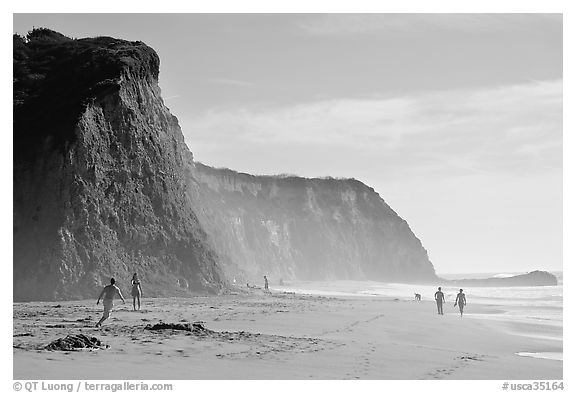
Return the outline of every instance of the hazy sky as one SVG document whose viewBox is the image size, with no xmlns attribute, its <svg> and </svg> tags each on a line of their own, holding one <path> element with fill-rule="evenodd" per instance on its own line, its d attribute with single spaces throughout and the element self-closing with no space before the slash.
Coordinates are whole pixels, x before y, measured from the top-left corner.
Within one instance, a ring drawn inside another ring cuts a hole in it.
<svg viewBox="0 0 576 393">
<path fill-rule="evenodd" d="M 540 270 L 562 270 L 562 16 L 549 14 L 286 14 L 282 15 L 218 14 L 107 15 L 99 14 L 22 14 L 14 16 L 14 32 L 24 34 L 33 27 L 48 27 L 75 38 L 102 35 L 147 42 L 161 57 L 160 83 L 166 104 L 179 120 L 187 142 L 196 159 L 207 164 L 257 174 L 291 173 L 304 176 L 354 177 L 373 187 L 410 225 L 427 250 L 438 273 Z"/>
</svg>

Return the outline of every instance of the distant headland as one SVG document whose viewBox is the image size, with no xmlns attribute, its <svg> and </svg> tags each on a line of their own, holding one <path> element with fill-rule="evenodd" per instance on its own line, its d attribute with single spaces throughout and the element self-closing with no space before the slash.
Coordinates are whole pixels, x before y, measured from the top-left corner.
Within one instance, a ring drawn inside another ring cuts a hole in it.
<svg viewBox="0 0 576 393">
<path fill-rule="evenodd" d="M 524 274 L 522 274 L 509 277 L 495 277 L 479 279 L 468 279 L 446 280 L 446 284 L 469 287 L 500 287 L 523 286 L 555 286 L 559 284 L 556 276 L 548 272 L 537 270 Z"/>
</svg>

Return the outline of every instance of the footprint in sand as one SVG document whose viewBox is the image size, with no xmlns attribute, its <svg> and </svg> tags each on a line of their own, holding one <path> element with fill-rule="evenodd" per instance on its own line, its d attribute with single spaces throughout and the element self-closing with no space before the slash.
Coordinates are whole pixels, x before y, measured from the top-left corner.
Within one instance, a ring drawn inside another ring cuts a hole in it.
<svg viewBox="0 0 576 393">
<path fill-rule="evenodd" d="M 370 360 L 367 356 L 363 355 L 365 356 L 360 356 L 355 359 L 357 359 L 353 370 L 355 375 L 357 375 L 353 378 L 357 379 L 360 377 L 356 376 L 359 374 L 365 376 L 367 376 L 371 368 L 371 364 Z"/>
<path fill-rule="evenodd" d="M 471 355 L 459 356 L 454 359 L 455 363 L 450 367 L 436 370 L 427 374 L 434 379 L 440 379 L 451 376 L 455 371 L 463 367 L 467 367 L 473 362 L 478 361 L 482 361 L 483 355 L 475 354 Z"/>
</svg>

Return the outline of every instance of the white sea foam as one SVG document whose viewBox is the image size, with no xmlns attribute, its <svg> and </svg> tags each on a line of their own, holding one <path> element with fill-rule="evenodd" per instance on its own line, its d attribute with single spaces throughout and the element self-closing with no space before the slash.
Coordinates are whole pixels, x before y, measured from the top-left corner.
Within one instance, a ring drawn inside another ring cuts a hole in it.
<svg viewBox="0 0 576 393">
<path fill-rule="evenodd" d="M 518 352 L 517 355 L 522 356 L 538 358 L 562 361 L 563 359 L 563 353 L 561 352 L 535 352 L 537 353 L 531 352 Z"/>
<path fill-rule="evenodd" d="M 495 278 L 507 278 L 515 276 L 515 274 L 507 273 L 499 273 L 501 274 L 496 274 L 491 277 Z"/>
<path fill-rule="evenodd" d="M 479 304 L 491 306 L 496 312 L 487 314 L 467 314 L 471 317 L 496 319 L 502 321 L 518 322 L 533 325 L 535 329 L 529 329 L 531 337 L 557 341 L 562 340 L 563 311 L 563 294 L 562 275 L 559 274 L 559 286 L 521 287 L 476 287 L 464 288 L 468 304 Z M 405 299 L 414 299 L 414 294 L 419 293 L 424 301 L 433 299 L 438 286 L 432 285 L 401 284 L 397 283 L 385 283 L 369 281 L 337 281 L 333 282 L 307 282 L 277 289 L 303 294 L 334 296 L 378 296 Z M 460 288 L 448 285 L 442 287 L 447 303 L 454 301 Z M 528 335 L 526 331 L 520 334 Z M 495 276 L 491 274 L 486 276 Z"/>
</svg>

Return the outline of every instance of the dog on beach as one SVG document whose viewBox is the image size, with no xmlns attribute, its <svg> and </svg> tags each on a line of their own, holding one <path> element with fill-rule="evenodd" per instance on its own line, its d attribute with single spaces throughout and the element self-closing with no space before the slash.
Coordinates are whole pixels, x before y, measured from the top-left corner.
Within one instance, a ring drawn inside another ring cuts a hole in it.
<svg viewBox="0 0 576 393">
<path fill-rule="evenodd" d="M 421 294 L 415 293 L 415 300 L 417 301 L 421 301 Z"/>
</svg>

